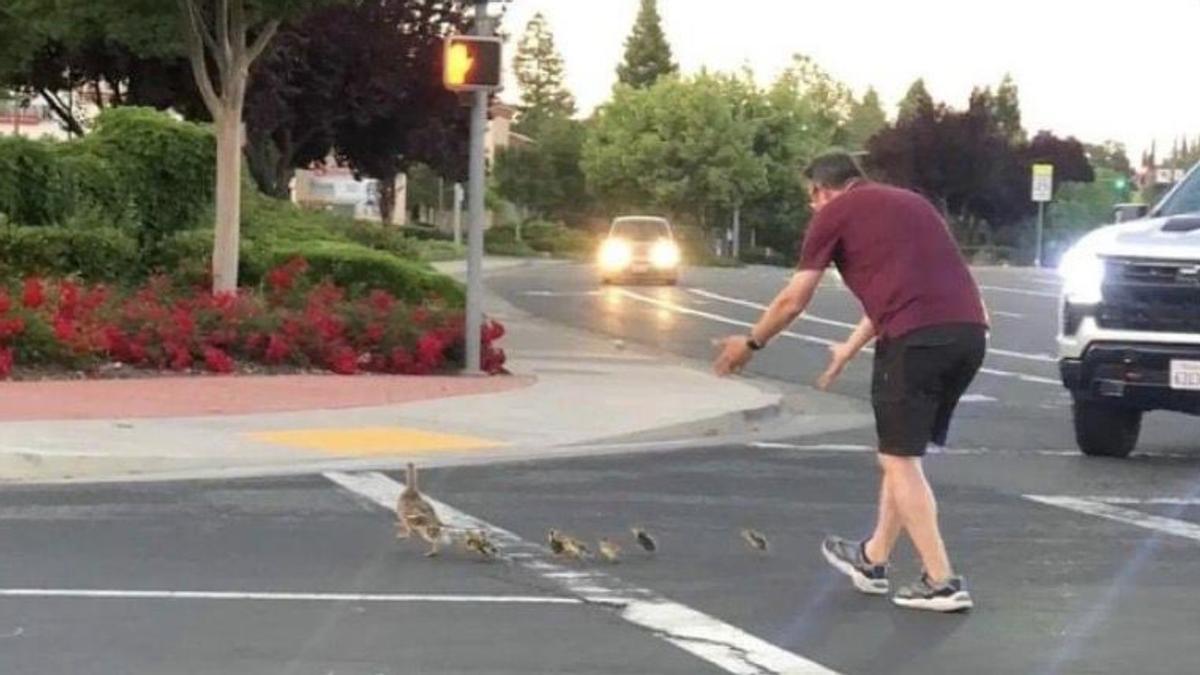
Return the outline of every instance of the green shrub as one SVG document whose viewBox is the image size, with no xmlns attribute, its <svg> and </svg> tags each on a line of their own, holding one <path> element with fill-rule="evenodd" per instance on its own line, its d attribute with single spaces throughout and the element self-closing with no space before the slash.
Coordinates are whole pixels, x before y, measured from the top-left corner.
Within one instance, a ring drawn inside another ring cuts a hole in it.
<svg viewBox="0 0 1200 675">
<path fill-rule="evenodd" d="M 415 303 L 427 301 L 433 296 L 438 296 L 452 306 L 461 306 L 466 302 L 462 286 L 452 279 L 436 272 L 426 263 L 402 259 L 385 252 L 373 250 L 358 244 L 337 242 L 318 241 L 314 242 L 281 243 L 271 247 L 266 258 L 266 270 L 298 257 L 304 258 L 315 275 L 328 277 L 354 294 L 362 294 L 374 289 L 387 290 L 400 299 Z"/>
<path fill-rule="evenodd" d="M 355 225 L 353 219 L 326 212 L 303 209 L 290 202 L 269 197 L 253 189 L 243 192 L 241 231 L 242 238 L 265 242 L 298 242 L 319 240 L 334 241 L 350 241 L 344 232 Z"/>
<path fill-rule="evenodd" d="M 517 235 L 515 227 L 500 225 L 496 225 L 485 231 L 484 235 L 485 247 L 489 247 L 495 245 L 509 245 L 517 243 Z"/>
<path fill-rule="evenodd" d="M 400 228 L 400 232 L 405 236 L 421 240 L 430 240 L 453 241 L 453 233 L 445 232 L 431 225 L 421 224 L 405 225 Z M 463 227 L 464 237 L 467 228 L 467 224 L 464 217 Z"/>
<path fill-rule="evenodd" d="M 594 253 L 598 244 L 595 238 L 585 231 L 543 221 L 532 221 L 522 226 L 521 239 L 536 251 L 562 257 L 574 257 L 589 256 Z"/>
<path fill-rule="evenodd" d="M 84 145 L 84 151 L 95 155 L 107 165 L 128 202 L 133 208 L 140 227 L 138 239 L 144 243 L 157 241 L 174 232 L 192 228 L 210 211 L 215 191 L 215 138 L 208 127 L 176 120 L 167 114 L 146 108 L 122 107 L 107 110 L 98 117 L 94 132 L 76 143 Z"/>
<path fill-rule="evenodd" d="M 423 240 L 409 236 L 401 229 L 376 222 L 364 221 L 351 221 L 342 227 L 341 234 L 349 240 L 376 250 L 384 251 L 403 258 L 415 260 L 423 259 L 428 260 L 423 253 L 428 250 L 435 250 L 426 244 L 433 246 L 443 243 L 435 239 Z"/>
<path fill-rule="evenodd" d="M 54 144 L 53 152 L 61 170 L 62 185 L 68 199 L 70 212 L 61 224 L 76 226 L 88 226 L 105 225 L 136 231 L 140 228 L 139 215 L 131 194 L 108 161 L 96 153 L 91 145 L 80 142 Z"/>
<path fill-rule="evenodd" d="M 496 256 L 519 257 L 534 257 L 538 256 L 538 252 L 532 249 L 529 245 L 522 242 L 497 242 L 485 243 L 485 250 L 487 254 Z"/>
<path fill-rule="evenodd" d="M 441 262 L 464 259 L 466 255 L 465 246 L 450 242 L 431 240 L 429 241 L 411 242 L 416 247 L 418 259 L 427 262 Z"/>
<path fill-rule="evenodd" d="M 53 151 L 51 142 L 30 140 L 18 137 L 0 137 L 0 212 L 6 215 L 8 221 L 22 225 L 37 226 L 59 224 L 69 212 L 70 202 L 64 186 L 64 177 L 62 168 Z"/>
<path fill-rule="evenodd" d="M 768 248 L 749 248 L 741 251 L 740 256 L 741 261 L 748 264 L 755 264 L 785 267 L 791 267 L 794 261 L 782 253 Z"/>
<path fill-rule="evenodd" d="M 110 227 L 73 228 L 55 226 L 33 227 L 0 227 L 0 276 L 11 279 L 35 275 L 78 276 L 91 282 L 115 282 L 132 278 L 139 270 L 139 255 L 137 243 L 129 233 Z"/>
<path fill-rule="evenodd" d="M 144 252 L 141 271 L 143 275 L 159 273 L 165 274 L 188 286 L 205 285 L 211 278 L 211 259 L 214 242 L 214 233 L 212 229 L 202 228 L 173 233 L 155 244 L 152 248 Z M 245 265 L 247 257 L 244 250 L 239 258 L 241 265 Z M 247 248 L 243 242 L 243 249 Z"/>
</svg>

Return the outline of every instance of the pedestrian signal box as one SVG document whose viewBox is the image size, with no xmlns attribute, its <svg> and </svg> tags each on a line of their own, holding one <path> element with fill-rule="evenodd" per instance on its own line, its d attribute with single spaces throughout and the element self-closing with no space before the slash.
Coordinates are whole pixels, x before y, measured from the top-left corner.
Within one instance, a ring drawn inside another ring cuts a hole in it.
<svg viewBox="0 0 1200 675">
<path fill-rule="evenodd" d="M 482 91 L 492 91 L 500 88 L 502 65 L 501 39 L 494 37 L 488 37 L 465 35 L 447 37 L 445 44 L 444 71 L 444 83 L 448 90 L 459 92 Z"/>
</svg>

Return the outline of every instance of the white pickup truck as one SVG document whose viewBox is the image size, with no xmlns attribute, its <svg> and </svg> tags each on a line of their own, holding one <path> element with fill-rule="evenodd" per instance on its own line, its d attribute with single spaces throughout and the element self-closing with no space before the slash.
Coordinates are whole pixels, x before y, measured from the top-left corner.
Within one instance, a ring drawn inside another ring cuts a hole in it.
<svg viewBox="0 0 1200 675">
<path fill-rule="evenodd" d="M 1117 224 L 1091 231 L 1063 256 L 1059 269 L 1063 282 L 1058 339 L 1061 376 L 1073 396 L 1074 427 L 1079 448 L 1087 455 L 1126 457 L 1135 449 L 1144 412 L 1161 409 L 1200 416 L 1200 165 L 1196 166 L 1153 208 L 1129 206 L 1118 207 Z"/>
</svg>

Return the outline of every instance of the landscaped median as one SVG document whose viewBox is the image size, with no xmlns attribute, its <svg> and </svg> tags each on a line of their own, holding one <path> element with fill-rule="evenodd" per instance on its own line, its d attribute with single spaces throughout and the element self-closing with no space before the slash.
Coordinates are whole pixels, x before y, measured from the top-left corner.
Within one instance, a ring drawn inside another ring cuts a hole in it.
<svg viewBox="0 0 1200 675">
<path fill-rule="evenodd" d="M 352 294 L 326 276 L 314 275 L 306 259 L 295 258 L 269 271 L 261 289 L 246 288 L 237 294 L 213 295 L 206 288 L 182 286 L 161 275 L 135 287 L 121 288 L 63 280 L 26 279 L 19 289 L 0 291 L 0 376 L 34 376 L 69 372 L 102 373 L 119 364 L 145 369 L 223 373 L 319 369 L 347 375 L 362 372 L 419 375 L 443 372 L 461 365 L 464 348 L 462 311 L 433 295 L 422 302 L 402 301 L 386 290 L 375 288 Z M 495 344 L 505 332 L 499 322 L 487 322 L 483 336 L 483 366 L 488 373 L 502 373 L 506 355 Z"/>
<path fill-rule="evenodd" d="M 464 362 L 464 292 L 460 283 L 435 271 L 427 262 L 428 246 L 392 227 L 302 209 L 243 186 L 239 292 L 219 296 L 211 293 L 213 141 L 210 129 L 146 109 L 120 108 L 104 112 L 88 136 L 65 142 L 0 139 L 0 376 L 22 379 L 113 376 L 131 372 L 289 373 L 315 371 L 425 375 L 455 371 Z M 483 336 L 483 368 L 490 373 L 503 373 L 505 354 L 496 346 L 505 329 L 488 321 Z"/>
</svg>

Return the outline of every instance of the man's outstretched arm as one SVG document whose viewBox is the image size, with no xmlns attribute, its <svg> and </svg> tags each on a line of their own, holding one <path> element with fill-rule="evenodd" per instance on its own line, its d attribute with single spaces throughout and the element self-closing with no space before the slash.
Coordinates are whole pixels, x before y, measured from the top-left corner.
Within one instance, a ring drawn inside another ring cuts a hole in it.
<svg viewBox="0 0 1200 675">
<path fill-rule="evenodd" d="M 723 376 L 740 371 L 752 357 L 753 353 L 749 340 L 762 347 L 793 323 L 808 307 L 823 275 L 823 270 L 801 270 L 795 274 L 790 282 L 774 299 L 748 335 L 732 336 L 718 342 L 721 352 L 714 363 L 716 373 Z"/>
</svg>

